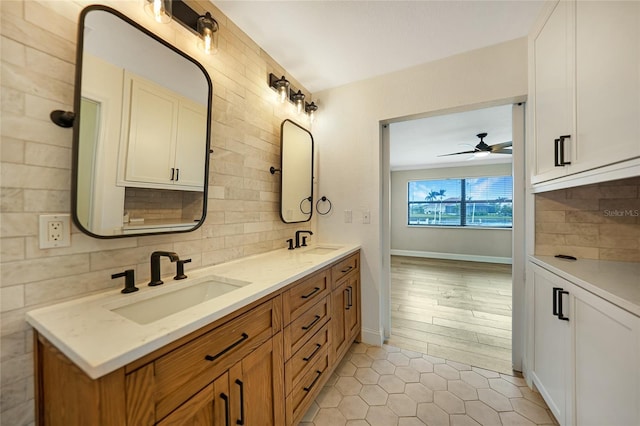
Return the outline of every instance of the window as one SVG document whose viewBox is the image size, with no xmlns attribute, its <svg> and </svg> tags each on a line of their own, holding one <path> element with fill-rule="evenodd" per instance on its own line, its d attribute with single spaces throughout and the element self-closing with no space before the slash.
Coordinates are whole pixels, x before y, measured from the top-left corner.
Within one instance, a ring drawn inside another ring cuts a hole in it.
<svg viewBox="0 0 640 426">
<path fill-rule="evenodd" d="M 488 177 L 457 179 L 410 181 L 408 185 L 408 225 L 451 226 L 512 228 L 512 176 L 500 176 L 498 177 Z"/>
</svg>

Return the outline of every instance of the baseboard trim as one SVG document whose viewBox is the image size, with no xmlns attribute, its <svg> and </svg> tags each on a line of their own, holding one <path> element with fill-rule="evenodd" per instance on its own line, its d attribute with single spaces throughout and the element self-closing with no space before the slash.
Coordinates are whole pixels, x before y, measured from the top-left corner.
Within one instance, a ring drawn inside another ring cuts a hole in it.
<svg viewBox="0 0 640 426">
<path fill-rule="evenodd" d="M 420 251 L 402 250 L 390 249 L 390 255 L 413 257 L 430 258 L 451 260 L 455 260 L 490 263 L 507 264 L 512 264 L 512 257 L 503 257 L 487 256 L 463 254 L 445 253 Z"/>
<path fill-rule="evenodd" d="M 361 337 L 362 342 L 370 345 L 377 346 L 382 346 L 384 339 L 382 330 L 377 331 L 372 329 L 368 329 L 363 327 L 361 330 Z"/>
</svg>

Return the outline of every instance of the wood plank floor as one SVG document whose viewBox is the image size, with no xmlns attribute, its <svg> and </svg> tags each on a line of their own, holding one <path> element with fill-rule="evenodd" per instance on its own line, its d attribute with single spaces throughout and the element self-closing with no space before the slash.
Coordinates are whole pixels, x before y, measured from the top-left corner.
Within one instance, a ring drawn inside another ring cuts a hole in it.
<svg viewBox="0 0 640 426">
<path fill-rule="evenodd" d="M 511 344 L 512 284 L 511 265 L 494 264 L 397 256 L 391 256 L 391 334 L 388 344 L 498 372 L 511 374 Z"/>
</svg>

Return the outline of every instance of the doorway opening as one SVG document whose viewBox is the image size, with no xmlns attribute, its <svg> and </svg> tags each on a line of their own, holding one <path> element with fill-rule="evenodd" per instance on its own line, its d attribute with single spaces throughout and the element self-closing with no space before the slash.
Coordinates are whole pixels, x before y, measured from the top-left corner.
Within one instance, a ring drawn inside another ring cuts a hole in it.
<svg viewBox="0 0 640 426">
<path fill-rule="evenodd" d="M 383 210 L 387 215 L 382 224 L 384 268 L 389 279 L 388 294 L 383 294 L 383 319 L 386 341 L 390 344 L 482 368 L 507 373 L 521 369 L 523 308 L 521 304 L 524 272 L 524 103 L 496 105 L 385 123 L 382 127 Z"/>
</svg>

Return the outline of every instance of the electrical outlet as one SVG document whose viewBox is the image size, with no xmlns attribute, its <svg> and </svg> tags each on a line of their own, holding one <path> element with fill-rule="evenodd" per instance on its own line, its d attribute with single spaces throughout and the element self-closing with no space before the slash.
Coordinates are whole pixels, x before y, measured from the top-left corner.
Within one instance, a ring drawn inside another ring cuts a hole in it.
<svg viewBox="0 0 640 426">
<path fill-rule="evenodd" d="M 64 247 L 70 246 L 70 218 L 69 214 L 53 214 L 49 215 L 39 215 L 39 247 L 42 249 Z"/>
<path fill-rule="evenodd" d="M 369 210 L 365 210 L 362 214 L 362 223 L 365 224 L 370 224 L 371 215 Z"/>
</svg>

